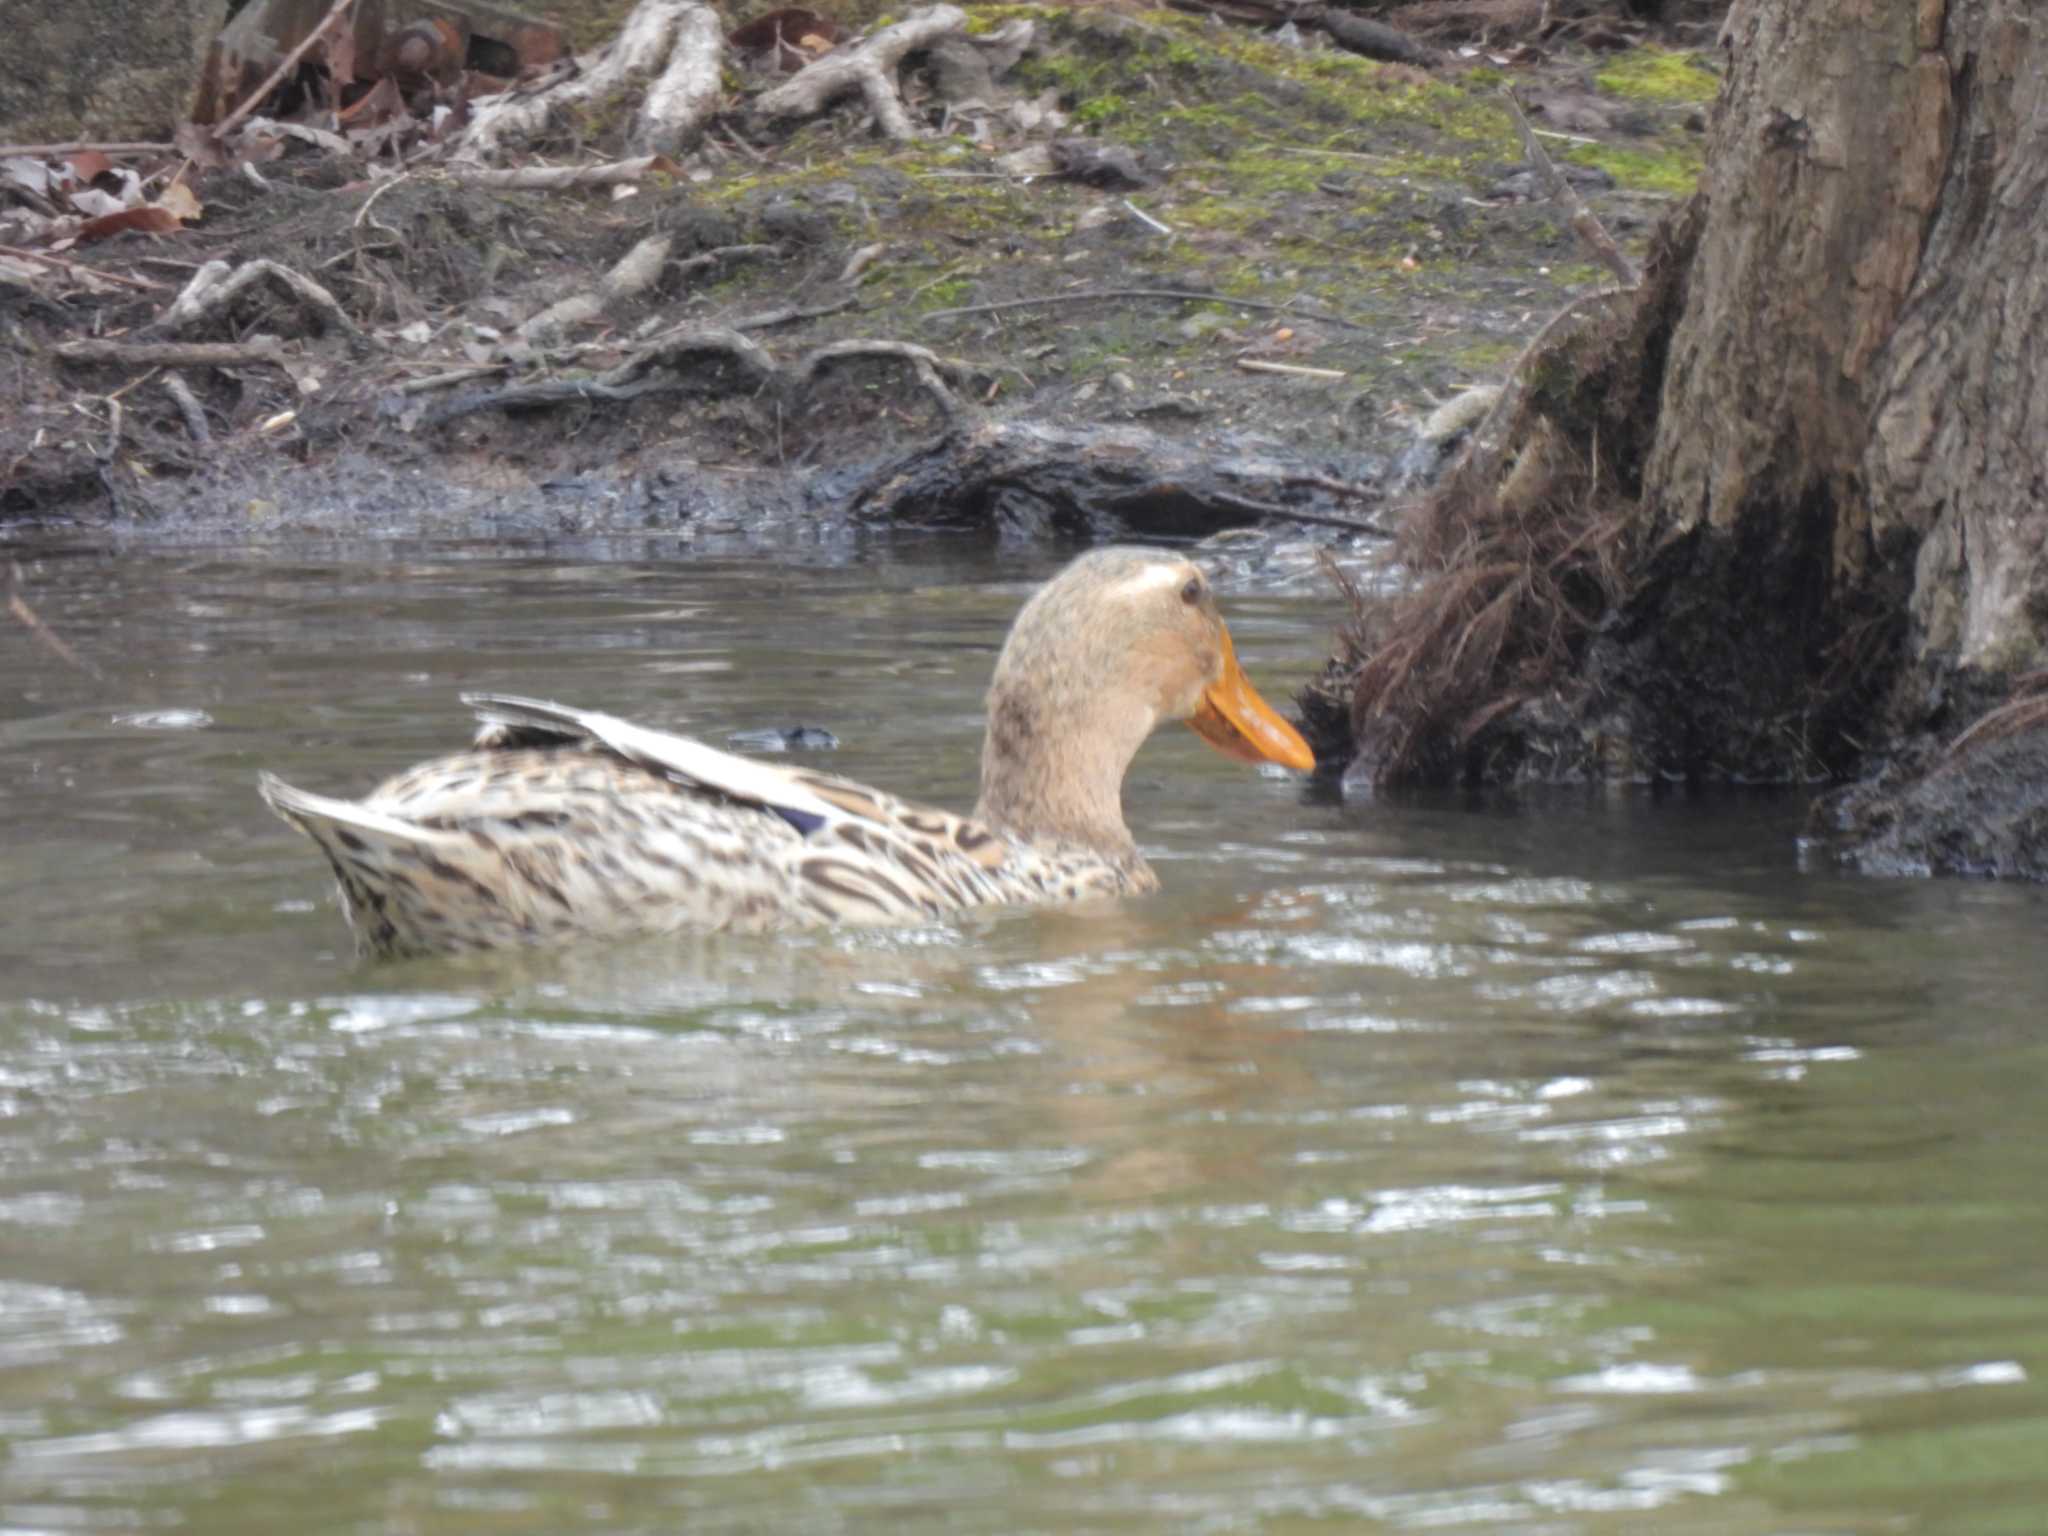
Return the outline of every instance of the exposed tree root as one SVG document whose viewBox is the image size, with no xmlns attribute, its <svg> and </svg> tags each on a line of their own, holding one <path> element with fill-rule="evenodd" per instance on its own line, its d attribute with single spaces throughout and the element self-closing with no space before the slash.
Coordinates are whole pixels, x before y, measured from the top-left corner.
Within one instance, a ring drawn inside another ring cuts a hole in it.
<svg viewBox="0 0 2048 1536">
<path fill-rule="evenodd" d="M 146 328 L 153 332 L 171 336 L 196 328 L 221 312 L 253 284 L 266 284 L 303 304 L 337 329 L 352 336 L 360 334 L 360 328 L 325 287 L 274 261 L 258 259 L 231 268 L 229 262 L 217 260 L 204 264 L 168 308 Z"/>
<path fill-rule="evenodd" d="M 859 92 L 886 138 L 902 142 L 916 135 L 896 85 L 895 74 L 907 55 L 930 47 L 942 37 L 965 31 L 966 14 L 955 6 L 940 4 L 879 31 L 850 49 L 837 50 L 814 62 L 756 100 L 753 108 L 765 121 L 814 115 L 840 96 Z"/>
<path fill-rule="evenodd" d="M 505 169 L 462 168 L 459 172 L 462 179 L 481 186 L 511 190 L 555 190 L 572 187 L 610 185 L 635 182 L 665 165 L 672 173 L 676 167 L 664 161 L 661 155 L 650 153 L 622 160 L 592 165 L 553 166 L 528 166 Z"/>
<path fill-rule="evenodd" d="M 732 386 L 703 379 L 696 366 L 707 360 L 721 362 L 736 374 L 738 385 L 748 391 L 772 390 L 792 396 L 802 393 L 828 366 L 855 358 L 893 359 L 904 363 L 955 426 L 966 423 L 969 413 L 941 376 L 970 377 L 982 371 L 973 364 L 942 356 L 916 344 L 879 340 L 848 340 L 821 345 L 788 364 L 779 363 L 765 347 L 733 327 L 708 327 L 671 333 L 604 373 L 582 380 L 557 379 L 513 385 L 456 398 L 425 416 L 421 425 L 430 428 L 484 410 L 525 408 L 579 401 L 626 401 L 652 394 L 722 392 Z"/>
<path fill-rule="evenodd" d="M 597 286 L 555 302 L 520 325 L 520 336 L 527 340 L 546 340 L 566 333 L 571 327 L 599 320 L 608 310 L 648 291 L 659 281 L 673 240 L 664 234 L 641 240 L 599 280 Z"/>
<path fill-rule="evenodd" d="M 724 48 L 723 28 L 715 10 L 694 0 L 641 0 L 610 44 L 576 77 L 532 94 L 510 93 L 484 101 L 456 146 L 457 157 L 486 162 L 537 138 L 571 109 L 605 99 L 638 94 L 640 101 L 629 136 L 636 147 L 648 153 L 672 153 L 698 137 L 716 106 Z"/>
<path fill-rule="evenodd" d="M 1949 743 L 1944 756 L 1953 759 L 2013 735 L 2048 728 L 2048 671 L 2036 671 L 2017 678 L 2012 685 L 2014 697 L 1980 717 Z"/>
</svg>

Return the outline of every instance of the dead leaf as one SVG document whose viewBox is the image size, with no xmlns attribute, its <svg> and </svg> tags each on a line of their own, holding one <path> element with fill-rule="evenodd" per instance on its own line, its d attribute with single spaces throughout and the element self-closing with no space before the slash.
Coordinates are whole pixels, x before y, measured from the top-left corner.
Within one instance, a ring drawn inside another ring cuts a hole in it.
<svg viewBox="0 0 2048 1536">
<path fill-rule="evenodd" d="M 188 122 L 179 124 L 173 133 L 173 145 L 178 154 L 189 160 L 202 169 L 213 169 L 226 165 L 226 159 L 209 129 L 198 124 Z"/>
<path fill-rule="evenodd" d="M 73 151 L 67 158 L 67 163 L 73 175 L 81 182 L 90 183 L 114 168 L 114 163 L 104 152 L 92 149 Z"/>
<path fill-rule="evenodd" d="M 276 161 L 284 152 L 284 140 L 281 136 L 263 132 L 252 132 L 245 128 L 236 137 L 235 152 L 237 159 L 251 163 Z"/>
<path fill-rule="evenodd" d="M 844 34 L 837 22 L 802 7 L 785 7 L 755 18 L 728 34 L 728 43 L 742 54 L 772 55 L 775 67 L 791 73 L 833 49 Z"/>
<path fill-rule="evenodd" d="M 198 219 L 203 211 L 201 203 L 184 181 L 173 181 L 157 199 L 157 205 L 172 214 L 183 223 Z"/>
<path fill-rule="evenodd" d="M 270 131 L 311 144 L 330 153 L 346 156 L 352 154 L 348 140 L 338 133 L 308 123 L 270 121 L 264 125 Z"/>
<path fill-rule="evenodd" d="M 23 156 L 0 159 L 0 180 L 36 197 L 47 198 L 52 190 L 52 171 L 40 161 Z"/>
<path fill-rule="evenodd" d="M 132 230 L 155 234 L 175 233 L 183 226 L 176 215 L 157 205 L 147 205 L 139 208 L 131 208 L 90 219 L 78 230 L 75 239 L 77 244 L 87 244 Z"/>
<path fill-rule="evenodd" d="M 387 75 L 357 101 L 340 112 L 337 117 L 343 125 L 354 128 L 365 128 L 379 126 L 395 117 L 406 115 L 404 100 L 395 80 Z"/>
<path fill-rule="evenodd" d="M 117 214 L 131 209 L 138 205 L 111 194 L 92 187 L 78 187 L 69 192 L 68 200 L 74 210 L 91 218 Z"/>
</svg>

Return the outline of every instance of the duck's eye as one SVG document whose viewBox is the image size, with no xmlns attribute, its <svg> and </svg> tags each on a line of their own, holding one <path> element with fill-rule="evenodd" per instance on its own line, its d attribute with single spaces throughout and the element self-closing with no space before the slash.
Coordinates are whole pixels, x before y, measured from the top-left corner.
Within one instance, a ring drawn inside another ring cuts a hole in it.
<svg viewBox="0 0 2048 1536">
<path fill-rule="evenodd" d="M 1203 589 L 1200 577 L 1191 577 L 1180 592 L 1183 602 L 1191 605 L 1197 603 L 1201 598 Z"/>
</svg>

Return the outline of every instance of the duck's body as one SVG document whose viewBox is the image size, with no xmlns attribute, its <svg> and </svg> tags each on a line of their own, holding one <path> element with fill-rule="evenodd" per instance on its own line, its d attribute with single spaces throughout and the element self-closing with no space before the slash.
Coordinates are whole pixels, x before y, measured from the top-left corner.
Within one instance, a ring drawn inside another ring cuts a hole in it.
<svg viewBox="0 0 2048 1536">
<path fill-rule="evenodd" d="M 846 779 L 761 762 L 602 714 L 508 696 L 469 697 L 485 725 L 475 749 L 408 769 L 356 803 L 309 795 L 265 774 L 261 791 L 274 810 L 315 839 L 333 866 L 362 948 L 395 955 L 688 930 L 763 931 L 825 924 L 901 924 L 994 904 L 1052 904 L 1153 891 L 1158 883 L 1123 824 L 1119 789 L 1132 754 L 1161 718 L 1185 719 L 1230 755 L 1313 766 L 1307 747 L 1248 687 L 1199 571 L 1180 558 L 1139 550 L 1102 550 L 1082 557 L 1032 599 L 1014 627 L 992 686 L 981 803 L 972 817 L 910 804 Z"/>
</svg>

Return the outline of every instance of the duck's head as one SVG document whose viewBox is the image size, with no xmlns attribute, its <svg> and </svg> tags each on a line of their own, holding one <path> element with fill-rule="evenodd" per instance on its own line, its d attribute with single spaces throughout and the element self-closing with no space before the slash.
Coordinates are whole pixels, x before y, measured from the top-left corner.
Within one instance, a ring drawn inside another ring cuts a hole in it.
<svg viewBox="0 0 2048 1536">
<path fill-rule="evenodd" d="M 1243 674 L 1205 572 L 1184 557 L 1163 551 L 1114 547 L 1092 551 L 1075 560 L 1034 595 L 1019 614 L 997 664 L 989 696 L 989 724 L 983 762 L 983 813 L 1028 836 L 1079 835 L 1072 823 L 1093 822 L 1085 841 L 1102 842 L 1110 816 L 1126 844 L 1117 797 L 1123 773 L 1139 744 L 1163 721 L 1184 721 L 1216 749 L 1240 761 L 1274 762 L 1305 772 L 1314 769 L 1314 756 L 1299 734 L 1264 701 Z"/>
</svg>

